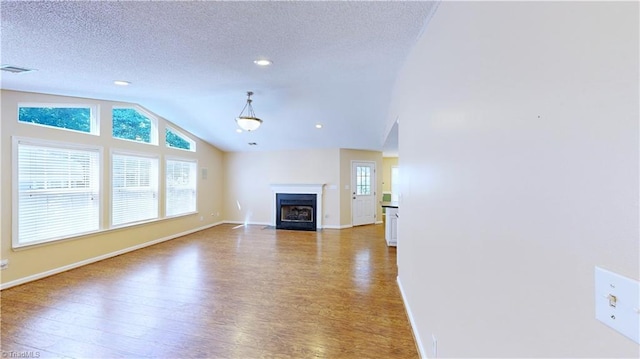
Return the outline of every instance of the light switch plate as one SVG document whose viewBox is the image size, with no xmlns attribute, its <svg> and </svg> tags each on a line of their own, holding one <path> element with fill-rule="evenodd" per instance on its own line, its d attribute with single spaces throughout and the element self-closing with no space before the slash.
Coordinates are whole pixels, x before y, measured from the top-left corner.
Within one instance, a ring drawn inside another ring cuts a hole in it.
<svg viewBox="0 0 640 359">
<path fill-rule="evenodd" d="M 595 294 L 596 318 L 608 326 L 619 332 L 634 341 L 640 344 L 640 282 L 637 281 L 599 267 L 595 267 Z"/>
</svg>

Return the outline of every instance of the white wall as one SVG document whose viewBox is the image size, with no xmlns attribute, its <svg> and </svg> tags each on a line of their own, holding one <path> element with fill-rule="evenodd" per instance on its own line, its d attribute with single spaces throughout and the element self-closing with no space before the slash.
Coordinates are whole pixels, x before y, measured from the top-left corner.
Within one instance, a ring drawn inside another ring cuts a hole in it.
<svg viewBox="0 0 640 359">
<path fill-rule="evenodd" d="M 322 226 L 330 228 L 338 228 L 340 224 L 340 195 L 336 188 L 340 180 L 339 149 L 320 149 L 312 150 L 257 152 L 231 152 L 224 155 L 225 220 L 233 222 L 256 224 L 271 224 L 273 213 L 275 209 L 273 192 L 271 188 L 271 184 L 324 184 Z"/>
<path fill-rule="evenodd" d="M 639 346 L 594 319 L 593 271 L 596 264 L 637 280 L 639 276 L 639 194 L 638 3 L 513 2 L 443 2 L 416 46 L 398 80 L 390 118 L 400 117 L 399 155 L 402 172 L 398 254 L 400 283 L 424 353 L 433 358 L 432 335 L 438 339 L 438 357 L 639 357 Z"/>
<path fill-rule="evenodd" d="M 254 224 L 270 224 L 275 211 L 271 184 L 324 184 L 322 224 L 324 228 L 338 229 L 352 226 L 351 209 L 351 161 L 368 161 L 375 162 L 378 169 L 382 168 L 382 152 L 376 151 L 341 149 L 324 149 L 254 152 L 232 152 L 224 154 L 225 221 Z M 382 188 L 382 176 L 378 175 L 376 181 L 377 188 Z M 376 219 L 381 221 L 382 215 L 380 205 L 377 209 Z M 377 202 L 383 197 L 379 189 Z"/>
</svg>

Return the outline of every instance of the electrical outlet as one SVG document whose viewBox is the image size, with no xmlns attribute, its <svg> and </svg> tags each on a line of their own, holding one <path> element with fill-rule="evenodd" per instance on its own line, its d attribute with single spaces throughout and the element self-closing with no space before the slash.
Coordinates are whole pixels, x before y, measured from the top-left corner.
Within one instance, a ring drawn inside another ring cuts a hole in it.
<svg viewBox="0 0 640 359">
<path fill-rule="evenodd" d="M 4 259 L 0 261 L 0 270 L 2 270 L 7 269 L 9 264 L 9 260 L 8 259 Z"/>
<path fill-rule="evenodd" d="M 203 221 L 204 217 L 202 216 L 200 216 L 199 220 L 202 221 Z"/>
</svg>

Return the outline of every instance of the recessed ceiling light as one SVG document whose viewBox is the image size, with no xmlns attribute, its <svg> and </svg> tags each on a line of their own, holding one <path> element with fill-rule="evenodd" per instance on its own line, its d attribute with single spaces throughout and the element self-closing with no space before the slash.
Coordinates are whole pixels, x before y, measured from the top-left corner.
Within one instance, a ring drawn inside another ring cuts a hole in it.
<svg viewBox="0 0 640 359">
<path fill-rule="evenodd" d="M 237 134 L 238 133 L 242 133 L 243 132 L 242 129 L 238 129 L 240 128 L 236 129 Z"/>
<path fill-rule="evenodd" d="M 256 59 L 258 60 L 254 60 L 254 62 L 256 65 L 263 66 L 268 66 L 272 64 L 272 61 L 265 59 Z"/>
<path fill-rule="evenodd" d="M 114 83 L 116 85 L 123 86 L 127 86 L 131 84 L 131 82 L 122 80 L 115 80 Z"/>
<path fill-rule="evenodd" d="M 322 124 L 316 124 L 315 126 L 317 129 L 321 129 L 323 127 Z"/>
</svg>

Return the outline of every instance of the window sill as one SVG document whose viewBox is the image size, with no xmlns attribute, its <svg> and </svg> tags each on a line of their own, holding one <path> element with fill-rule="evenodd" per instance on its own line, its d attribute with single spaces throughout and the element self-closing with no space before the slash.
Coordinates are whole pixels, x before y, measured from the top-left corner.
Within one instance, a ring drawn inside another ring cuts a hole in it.
<svg viewBox="0 0 640 359">
<path fill-rule="evenodd" d="M 160 218 L 126 224 L 84 233 L 68 237 L 53 239 L 31 243 L 21 244 L 12 243 L 12 251 L 16 252 L 33 248 L 45 246 L 64 242 L 77 240 L 119 231 L 161 222 L 163 221 L 176 219 L 199 214 L 199 211 Z"/>
</svg>

